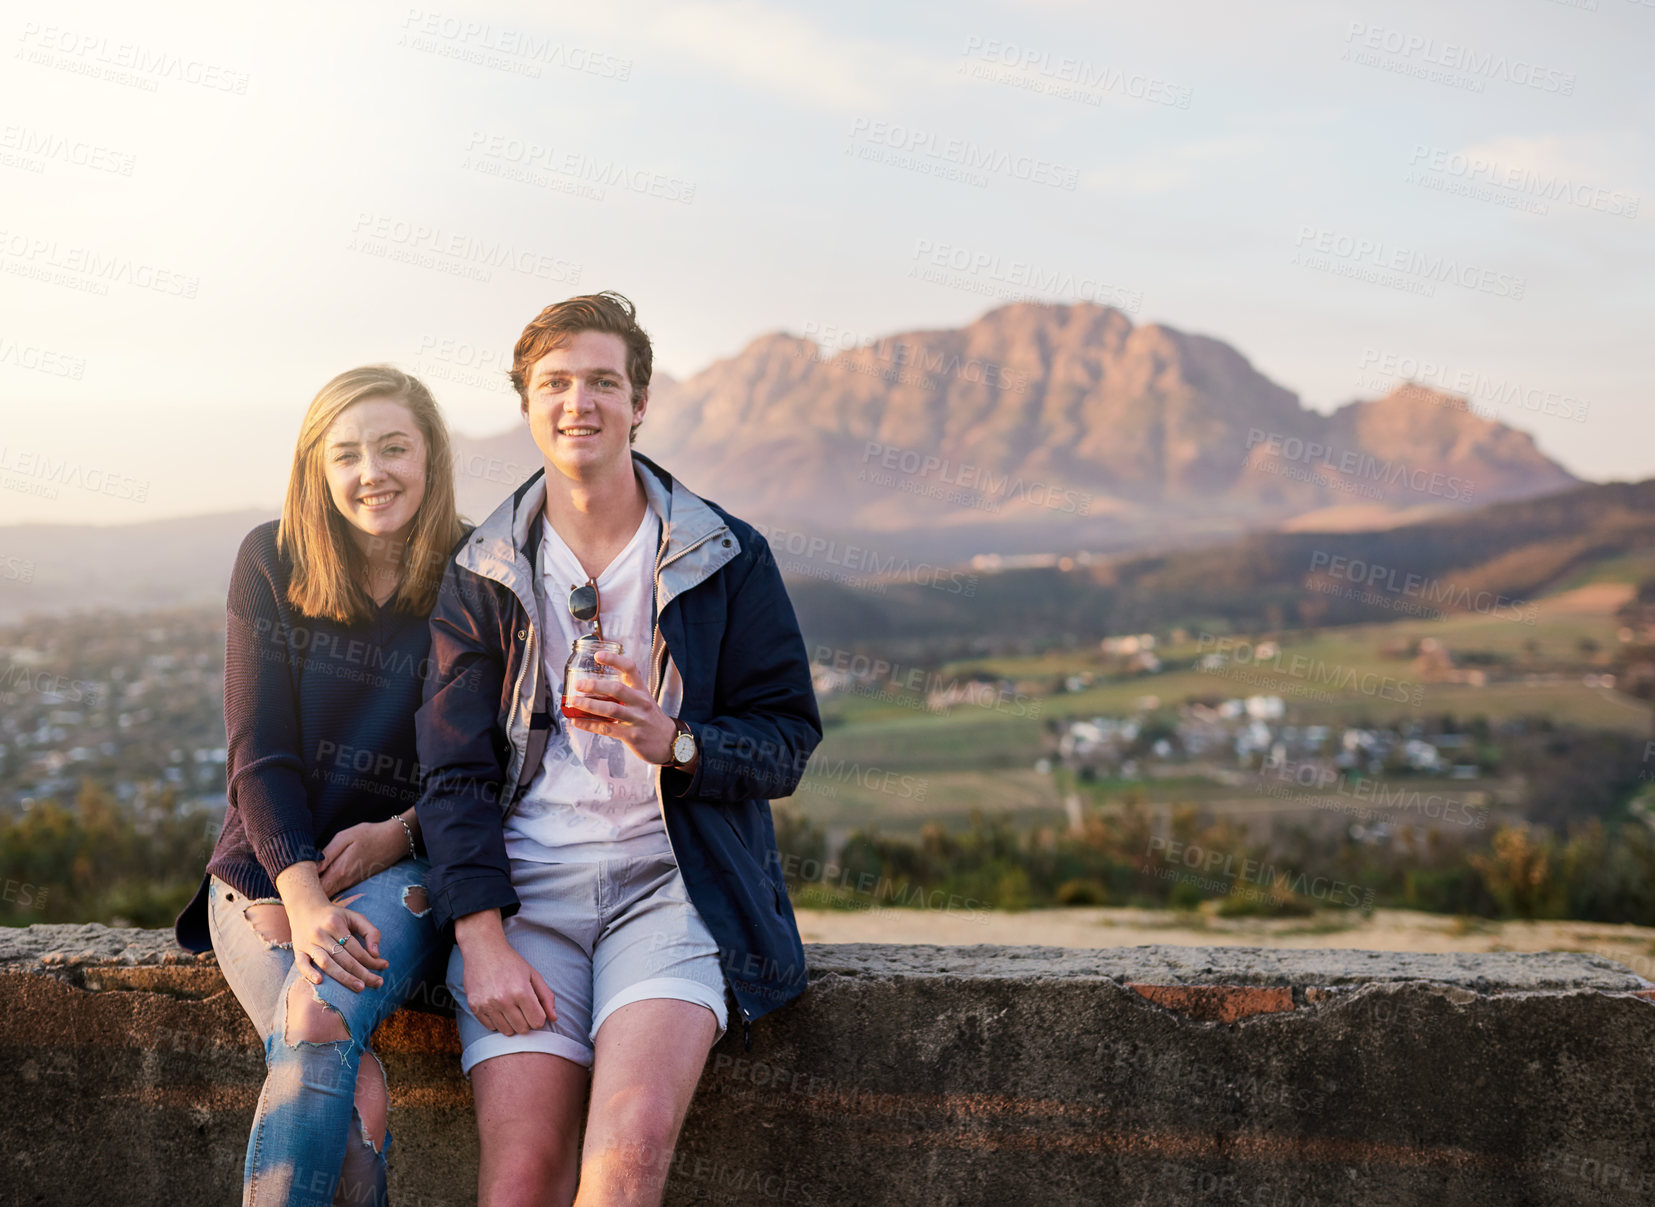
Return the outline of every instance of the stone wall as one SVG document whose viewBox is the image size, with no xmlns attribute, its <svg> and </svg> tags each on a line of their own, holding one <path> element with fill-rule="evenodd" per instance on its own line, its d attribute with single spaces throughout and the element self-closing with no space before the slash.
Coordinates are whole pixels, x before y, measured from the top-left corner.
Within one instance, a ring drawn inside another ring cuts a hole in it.
<svg viewBox="0 0 1655 1207">
<path fill-rule="evenodd" d="M 1585 954 L 1442 955 L 1161 947 L 1080 951 L 1037 947 L 920 947 L 808 946 L 812 986 L 803 999 L 755 1026 L 752 1052 L 743 1051 L 738 1027 L 714 1050 L 674 1162 L 668 1202 L 752 1204 L 1024 1204 L 1474 1205 L 1631 1203 L 1655 1200 L 1655 989 L 1617 964 Z M 211 960 L 177 952 L 167 932 L 62 926 L 0 931 L 0 1204 L 223 1204 L 238 1201 L 243 1147 L 263 1068 L 254 1033 Z M 473 1202 L 477 1144 L 451 1018 L 405 1008 L 374 1039 L 392 1081 L 392 1200 L 401 1207 Z"/>
</svg>

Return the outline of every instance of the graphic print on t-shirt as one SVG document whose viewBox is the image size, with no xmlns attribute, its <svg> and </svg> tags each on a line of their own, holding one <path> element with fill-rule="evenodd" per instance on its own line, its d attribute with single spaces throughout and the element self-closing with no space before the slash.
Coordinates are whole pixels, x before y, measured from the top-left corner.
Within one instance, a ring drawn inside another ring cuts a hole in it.
<svg viewBox="0 0 1655 1207">
<path fill-rule="evenodd" d="M 617 738 L 573 727 L 561 713 L 564 666 L 577 637 L 588 635 L 593 626 L 573 620 L 567 609 L 568 592 L 588 578 L 578 559 L 548 521 L 544 526 L 539 562 L 545 590 L 542 660 L 552 704 L 558 711 L 558 727 L 549 738 L 540 769 L 505 824 L 507 849 L 512 858 L 567 861 L 670 851 L 656 795 L 656 770 Z M 638 666 L 647 684 L 652 636 L 650 624 L 654 561 L 660 535 L 659 515 L 647 507 L 641 524 L 628 544 L 597 577 L 605 636 L 622 642 L 624 655 Z"/>
</svg>

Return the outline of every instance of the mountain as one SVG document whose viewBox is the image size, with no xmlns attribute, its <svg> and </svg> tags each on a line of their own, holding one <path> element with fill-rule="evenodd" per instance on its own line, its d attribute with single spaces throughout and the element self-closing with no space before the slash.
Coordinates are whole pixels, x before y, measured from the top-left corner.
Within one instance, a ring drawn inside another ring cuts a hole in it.
<svg viewBox="0 0 1655 1207">
<path fill-rule="evenodd" d="M 108 608 L 136 611 L 202 604 L 223 605 L 236 552 L 250 528 L 275 517 L 273 513 L 251 509 L 114 526 L 74 525 L 35 523 L 0 527 L 0 620 L 9 621 L 31 613 L 51 613 Z"/>
<path fill-rule="evenodd" d="M 810 340 L 775 332 L 685 381 L 644 423 L 638 446 L 736 512 L 773 524 L 884 537 L 896 546 L 923 544 L 934 556 L 1139 547 L 1276 526 L 1377 527 L 1478 502 L 1542 495 L 1580 481 L 1538 450 L 1530 436 L 1473 414 L 1453 396 L 1410 385 L 1323 416 L 1259 373 L 1238 351 L 1219 340 L 1155 324 L 1136 326 L 1121 312 L 1105 306 L 1020 303 L 996 308 L 962 329 L 905 332 L 829 355 Z"/>
<path fill-rule="evenodd" d="M 1454 396 L 1407 384 L 1380 399 L 1351 402 L 1327 416 L 1311 410 L 1222 340 L 1131 320 L 1109 306 L 1018 303 L 995 308 L 963 328 L 904 332 L 832 353 L 799 336 L 773 332 L 682 382 L 657 373 L 637 446 L 704 495 L 760 526 L 777 546 L 855 548 L 881 566 L 899 558 L 958 564 L 978 554 L 1022 555 L 1081 550 L 1104 554 L 1199 547 L 1257 530 L 1324 531 L 1390 528 L 1489 502 L 1544 496 L 1580 483 L 1524 433 L 1480 417 Z M 119 527 L 28 525 L 0 529 L 0 549 L 33 569 L 27 583 L 0 558 L 0 619 L 35 610 L 222 600 L 238 539 L 265 514 L 241 512 Z M 461 513 L 478 522 L 543 463 L 524 423 L 490 437 L 454 436 L 456 485 Z"/>
</svg>

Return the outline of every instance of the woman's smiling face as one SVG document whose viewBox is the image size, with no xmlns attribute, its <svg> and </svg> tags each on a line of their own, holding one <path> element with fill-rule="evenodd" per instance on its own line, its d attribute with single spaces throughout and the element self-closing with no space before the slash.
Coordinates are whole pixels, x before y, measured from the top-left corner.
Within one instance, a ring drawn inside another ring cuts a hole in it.
<svg viewBox="0 0 1655 1207">
<path fill-rule="evenodd" d="M 350 406 L 336 418 L 324 437 L 324 462 L 331 498 L 338 511 L 356 528 L 374 537 L 401 536 L 412 524 L 425 493 L 427 450 L 423 436 L 408 406 L 394 397 L 369 397 Z"/>
</svg>

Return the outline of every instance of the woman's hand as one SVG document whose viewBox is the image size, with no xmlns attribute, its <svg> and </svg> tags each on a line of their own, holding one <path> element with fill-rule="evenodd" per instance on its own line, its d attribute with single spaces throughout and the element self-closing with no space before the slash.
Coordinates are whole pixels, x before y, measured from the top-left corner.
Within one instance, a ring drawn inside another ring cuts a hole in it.
<svg viewBox="0 0 1655 1207">
<path fill-rule="evenodd" d="M 388 968 L 388 961 L 378 957 L 380 933 L 362 914 L 331 902 L 324 902 L 319 906 L 307 907 L 296 913 L 289 907 L 294 957 L 307 979 L 319 985 L 325 974 L 358 993 L 366 986 L 380 987 L 384 979 L 374 971 Z M 342 947 L 336 940 L 344 936 L 348 941 Z"/>
<path fill-rule="evenodd" d="M 307 980 L 319 985 L 325 974 L 357 993 L 367 986 L 379 987 L 384 981 L 377 971 L 390 967 L 388 961 L 378 956 L 381 933 L 366 917 L 345 907 L 346 903 L 334 903 L 321 891 L 315 862 L 305 861 L 288 866 L 275 879 L 288 916 L 294 960 Z"/>
<path fill-rule="evenodd" d="M 460 917 L 456 924 L 456 938 L 462 949 L 465 999 L 472 1014 L 489 1029 L 510 1036 L 537 1030 L 557 1018 L 553 993 L 539 972 L 512 948 L 505 937 L 498 909 Z"/>
<path fill-rule="evenodd" d="M 395 865 L 410 854 L 408 832 L 394 817 L 381 822 L 362 823 L 340 831 L 324 847 L 320 870 L 321 886 L 325 895 L 333 897 L 379 872 Z"/>
</svg>

